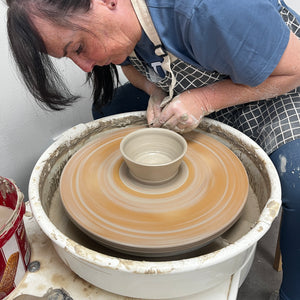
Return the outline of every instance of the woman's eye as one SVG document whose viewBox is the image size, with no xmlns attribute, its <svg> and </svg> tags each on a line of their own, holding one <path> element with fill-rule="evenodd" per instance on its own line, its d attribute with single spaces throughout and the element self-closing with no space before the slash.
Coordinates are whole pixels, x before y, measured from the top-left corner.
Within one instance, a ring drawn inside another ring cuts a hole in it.
<svg viewBox="0 0 300 300">
<path fill-rule="evenodd" d="M 79 46 L 75 52 L 77 53 L 78 56 L 82 51 L 83 48 L 82 45 L 79 45 Z"/>
</svg>

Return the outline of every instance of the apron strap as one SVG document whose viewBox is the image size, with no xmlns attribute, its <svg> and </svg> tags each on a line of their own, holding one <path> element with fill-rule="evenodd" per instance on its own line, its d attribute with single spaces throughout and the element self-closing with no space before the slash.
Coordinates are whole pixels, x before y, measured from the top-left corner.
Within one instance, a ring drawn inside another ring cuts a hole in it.
<svg viewBox="0 0 300 300">
<path fill-rule="evenodd" d="M 162 104 L 161 102 L 161 107 L 163 107 L 171 101 L 174 93 L 173 90 L 176 84 L 176 79 L 171 68 L 171 62 L 177 58 L 165 50 L 162 45 L 161 41 L 159 37 L 152 21 L 149 11 L 144 0 L 131 0 L 131 2 L 141 25 L 146 34 L 155 46 L 155 54 L 163 58 L 162 66 L 164 70 L 165 70 L 171 74 L 171 83 L 169 87 L 169 95 L 163 99 Z"/>
</svg>

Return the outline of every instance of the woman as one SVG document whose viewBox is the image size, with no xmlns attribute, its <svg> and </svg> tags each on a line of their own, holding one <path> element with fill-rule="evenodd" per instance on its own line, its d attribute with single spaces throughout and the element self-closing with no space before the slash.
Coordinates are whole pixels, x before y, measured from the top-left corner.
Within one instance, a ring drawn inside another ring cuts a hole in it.
<svg viewBox="0 0 300 300">
<path fill-rule="evenodd" d="M 147 118 L 150 126 L 158 127 L 162 126 L 181 132 L 192 130 L 199 125 L 203 116 L 207 115 L 236 128 L 255 140 L 270 156 L 278 171 L 282 184 L 283 214 L 281 232 L 281 248 L 283 260 L 283 280 L 280 291 L 280 299 L 296 300 L 300 294 L 300 261 L 298 253 L 300 246 L 300 235 L 294 232 L 300 228 L 300 186 L 299 181 L 300 157 L 298 153 L 300 145 L 300 43 L 300 18 L 280 0 L 192 0 L 188 1 L 172 0 L 83 0 L 64 1 L 54 0 L 8 0 L 8 32 L 13 54 L 26 84 L 36 98 L 52 109 L 60 109 L 76 100 L 75 96 L 69 94 L 52 65 L 49 56 L 58 58 L 67 57 L 89 74 L 94 84 L 94 103 L 99 107 L 107 104 L 113 95 L 116 70 L 115 65 L 121 65 L 124 73 L 132 84 L 149 95 Z"/>
</svg>

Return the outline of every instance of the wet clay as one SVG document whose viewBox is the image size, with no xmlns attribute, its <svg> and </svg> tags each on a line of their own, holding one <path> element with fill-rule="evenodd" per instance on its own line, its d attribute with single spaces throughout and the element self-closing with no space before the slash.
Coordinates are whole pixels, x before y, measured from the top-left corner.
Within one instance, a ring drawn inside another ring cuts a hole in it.
<svg viewBox="0 0 300 300">
<path fill-rule="evenodd" d="M 234 224 L 238 218 L 245 203 L 248 192 L 248 178 L 243 165 L 233 152 L 221 143 L 197 130 L 184 135 L 189 147 L 183 161 L 182 171 L 187 170 L 179 182 L 175 176 L 173 182 L 164 183 L 164 187 L 155 185 L 139 184 L 128 186 L 128 181 L 135 182 L 128 173 L 119 174 L 123 163 L 119 148 L 121 139 L 136 128 L 117 130 L 94 141 L 81 148 L 69 161 L 65 167 L 61 176 L 60 189 L 63 204 L 72 220 L 90 236 L 106 246 L 128 253 L 145 256 L 159 256 L 175 254 L 195 249 L 213 240 Z M 124 177 L 129 180 L 124 181 Z"/>
<path fill-rule="evenodd" d="M 3 206 L 0 206 L 0 231 L 2 228 L 6 223 L 12 215 L 13 213 L 13 209 Z"/>
<path fill-rule="evenodd" d="M 76 154 L 71 158 L 78 156 L 79 162 L 87 158 L 87 163 L 81 166 L 75 163 L 75 171 L 62 175 L 67 181 L 63 187 L 67 187 L 71 181 L 76 191 L 68 194 L 72 196 L 65 197 L 68 213 L 74 222 L 73 209 L 80 220 L 85 220 L 80 224 L 76 223 L 85 233 L 90 234 L 90 230 L 86 230 L 86 226 L 93 221 L 85 215 L 91 211 L 98 218 L 106 218 L 111 223 L 116 223 L 121 234 L 116 235 L 117 239 L 121 236 L 121 240 L 117 240 L 121 247 L 114 247 L 124 252 L 135 253 L 134 251 L 128 251 L 122 246 L 128 242 L 132 242 L 132 237 L 128 238 L 128 234 L 137 234 L 139 247 L 142 243 L 147 247 L 145 256 L 152 256 L 156 249 L 150 248 L 152 243 L 158 241 L 156 256 L 167 255 L 173 255 L 196 249 L 215 239 L 232 225 L 238 218 L 246 201 L 248 189 L 247 175 L 240 161 L 227 147 L 204 134 L 197 132 L 190 133 L 184 136 L 188 142 L 188 151 L 178 176 L 166 184 L 154 187 L 136 182 L 128 175 L 119 151 L 119 144 L 122 137 L 136 128 L 129 128 L 110 132 L 102 136 L 99 145 L 97 140 L 88 145 L 88 154 L 80 149 L 81 154 Z M 106 239 L 114 238 L 110 228 Z M 139 228 L 134 228 L 135 224 L 129 224 L 132 218 Z M 80 174 L 81 178 L 73 178 L 76 173 Z M 106 220 L 99 227 L 106 226 Z M 168 250 L 161 251 L 160 247 L 164 247 Z M 96 187 L 96 195 L 91 194 Z M 85 196 L 78 198 L 77 194 Z M 203 235 L 202 228 L 206 230 Z M 251 226 L 256 222 L 251 222 Z M 91 205 L 90 201 L 94 201 Z"/>
<path fill-rule="evenodd" d="M 221 249 L 238 240 L 251 230 L 255 225 L 261 213 L 259 207 L 257 197 L 250 186 L 246 203 L 239 219 L 231 228 L 207 245 L 193 251 L 179 255 L 161 258 L 157 257 L 147 257 L 147 260 L 154 261 L 181 259 L 204 255 Z M 50 206 L 49 215 L 50 220 L 58 229 L 60 231 L 73 241 L 91 250 L 119 258 L 138 260 L 145 260 L 145 257 L 143 258 L 118 252 L 103 246 L 92 239 L 82 231 L 78 229 L 70 219 L 63 206 L 58 188 L 53 196 Z"/>
</svg>

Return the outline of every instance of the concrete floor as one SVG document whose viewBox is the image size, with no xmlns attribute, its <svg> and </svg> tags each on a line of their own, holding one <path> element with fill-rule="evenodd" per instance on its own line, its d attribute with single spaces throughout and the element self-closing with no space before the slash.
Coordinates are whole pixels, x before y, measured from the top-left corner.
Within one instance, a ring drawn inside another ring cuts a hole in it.
<svg viewBox="0 0 300 300">
<path fill-rule="evenodd" d="M 269 300 L 272 292 L 276 290 L 279 290 L 281 282 L 282 276 L 282 272 L 277 272 L 273 267 L 275 253 L 278 234 L 280 220 L 279 215 L 274 221 L 270 229 L 262 239 L 258 242 L 257 247 L 256 253 L 253 264 L 247 277 L 242 285 L 239 290 L 237 300 Z"/>
</svg>

